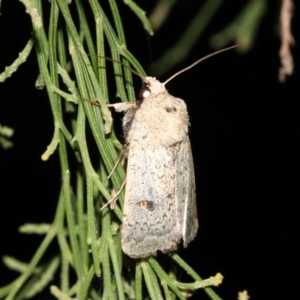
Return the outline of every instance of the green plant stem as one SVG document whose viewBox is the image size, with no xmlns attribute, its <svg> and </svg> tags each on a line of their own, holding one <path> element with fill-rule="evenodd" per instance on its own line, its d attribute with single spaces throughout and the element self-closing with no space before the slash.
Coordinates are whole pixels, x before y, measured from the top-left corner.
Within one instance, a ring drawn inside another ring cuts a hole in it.
<svg viewBox="0 0 300 300">
<path fill-rule="evenodd" d="M 149 263 L 155 272 L 156 272 L 158 277 L 164 280 L 165 282 L 172 290 L 177 296 L 179 299 L 184 300 L 184 298 L 183 296 L 174 283 L 169 277 L 168 275 L 157 262 L 153 257 L 149 257 L 148 260 Z"/>
<path fill-rule="evenodd" d="M 172 259 L 180 266 L 193 278 L 198 281 L 202 281 L 203 280 L 189 265 L 180 258 L 178 254 L 174 253 L 172 253 L 171 256 Z M 204 290 L 210 297 L 213 300 L 223 300 L 209 287 L 205 287 Z"/>
<path fill-rule="evenodd" d="M 85 270 L 86 272 L 89 268 L 89 251 L 87 241 L 87 233 L 86 218 L 87 216 L 84 211 L 85 207 L 85 201 L 84 203 L 85 198 L 84 189 L 84 180 L 83 175 L 81 171 L 79 171 L 76 175 L 77 182 L 76 185 L 77 188 L 76 193 L 77 205 L 76 203 L 77 210 L 77 214 L 76 212 L 77 218 L 76 222 L 78 225 L 80 250 L 82 254 L 82 259 Z"/>
<path fill-rule="evenodd" d="M 4 82 L 7 78 L 11 77 L 13 73 L 17 71 L 20 65 L 22 65 L 27 59 L 27 58 L 31 52 L 31 51 L 33 47 L 34 43 L 32 38 L 30 38 L 25 47 L 19 54 L 18 58 L 9 66 L 5 68 L 4 72 L 0 73 L 0 82 Z"/>
<path fill-rule="evenodd" d="M 161 300 L 163 299 L 159 285 L 156 277 L 151 267 L 147 261 L 148 260 L 144 260 L 141 262 L 141 266 L 143 273 L 144 277 L 147 288 L 147 289 L 152 300 Z"/>
<path fill-rule="evenodd" d="M 49 230 L 49 231 L 38 248 L 36 252 L 30 262 L 27 269 L 22 274 L 14 283 L 12 288 L 9 293 L 5 299 L 6 300 L 11 300 L 15 299 L 15 297 L 19 290 L 34 271 L 40 260 L 56 235 L 57 231 L 57 227 L 56 229 L 57 223 L 62 217 L 63 219 L 63 214 L 61 213 L 62 209 L 61 209 L 64 204 L 63 203 L 62 199 L 61 199 L 58 204 L 53 224 Z"/>
</svg>

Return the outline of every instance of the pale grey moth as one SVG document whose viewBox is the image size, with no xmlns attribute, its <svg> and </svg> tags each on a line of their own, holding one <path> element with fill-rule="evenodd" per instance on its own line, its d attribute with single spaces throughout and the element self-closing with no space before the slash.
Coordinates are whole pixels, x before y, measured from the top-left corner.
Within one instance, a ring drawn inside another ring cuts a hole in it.
<svg viewBox="0 0 300 300">
<path fill-rule="evenodd" d="M 121 233 L 121 243 L 124 253 L 133 258 L 141 258 L 156 254 L 158 250 L 165 253 L 176 249 L 182 239 L 184 247 L 195 238 L 198 228 L 198 223 L 196 201 L 196 190 L 193 161 L 190 143 L 188 135 L 189 119 L 185 102 L 169 94 L 164 85 L 179 74 L 187 70 L 206 58 L 234 47 L 230 47 L 219 51 L 202 58 L 186 68 L 178 72 L 162 84 L 154 77 L 144 77 L 144 84 L 139 94 L 140 100 L 135 103 L 118 103 L 110 105 L 114 107 L 117 112 L 125 112 L 123 120 L 123 129 L 128 153 L 125 197 Z"/>
<path fill-rule="evenodd" d="M 113 105 L 116 111 L 125 111 L 123 122 L 124 134 L 128 150 L 127 170 L 124 207 L 121 234 L 121 242 L 123 251 L 131 257 L 135 258 L 156 255 L 157 250 L 164 252 L 175 250 L 182 239 L 185 247 L 196 236 L 198 225 L 196 202 L 194 169 L 190 143 L 188 135 L 189 120 L 186 105 L 184 101 L 169 94 L 162 83 L 151 77 L 146 77 L 145 84 L 141 91 L 141 101 L 136 103 L 118 103 Z"/>
</svg>

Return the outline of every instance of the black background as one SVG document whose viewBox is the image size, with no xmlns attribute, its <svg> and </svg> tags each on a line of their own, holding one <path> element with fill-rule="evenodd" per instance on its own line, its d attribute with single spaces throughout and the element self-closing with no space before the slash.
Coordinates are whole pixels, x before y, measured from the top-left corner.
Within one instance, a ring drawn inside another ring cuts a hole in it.
<svg viewBox="0 0 300 300">
<path fill-rule="evenodd" d="M 299 141 L 299 51 L 297 45 L 293 48 L 295 63 L 295 73 L 283 85 L 278 82 L 279 53 L 280 42 L 276 33 L 279 11 L 279 2 L 269 1 L 269 6 L 261 24 L 254 48 L 249 53 L 241 55 L 232 50 L 209 59 L 169 83 L 167 87 L 170 93 L 185 100 L 189 110 L 191 126 L 190 135 L 195 164 L 200 229 L 196 240 L 181 254 L 204 279 L 220 271 L 225 278 L 223 284 L 215 290 L 223 299 L 236 299 L 238 290 L 248 289 L 251 299 L 288 299 L 297 295 L 298 271 L 297 265 L 299 249 L 297 244 L 298 234 L 299 171 L 300 164 Z M 1 186 L 0 207 L 0 217 L 1 255 L 12 255 L 23 261 L 28 261 L 39 244 L 40 237 L 20 235 L 17 228 L 26 222 L 37 223 L 43 222 L 50 223 L 54 214 L 60 185 L 60 174 L 57 154 L 53 156 L 46 163 L 39 158 L 51 141 L 53 130 L 53 120 L 45 91 L 37 91 L 34 85 L 38 72 L 34 51 L 26 63 L 12 77 L 0 85 L 0 123 L 15 128 L 14 148 L 5 151 L 0 149 Z M 150 40 L 151 50 L 149 52 L 149 38 L 132 12 L 121 2 L 120 6 L 129 50 L 138 58 L 143 66 L 151 65 L 151 53 L 156 59 L 176 41 L 199 6 L 198 1 L 179 1 L 165 26 Z M 12 63 L 30 36 L 31 23 L 22 3 L 17 1 L 3 1 L 0 22 L 0 70 Z M 211 35 L 225 27 L 234 17 L 242 5 L 238 0 L 224 5 L 186 61 L 171 72 L 176 71 L 212 51 L 207 42 Z M 1 264 L 1 286 L 16 277 L 14 272 L 8 270 Z M 292 29 L 299 45 L 299 15 L 296 8 Z M 147 12 L 152 6 L 141 3 Z M 50 295 L 40 299 L 52 299 Z M 205 295 L 199 292 L 196 298 Z M 171 73 L 160 79 L 166 79 Z"/>
</svg>

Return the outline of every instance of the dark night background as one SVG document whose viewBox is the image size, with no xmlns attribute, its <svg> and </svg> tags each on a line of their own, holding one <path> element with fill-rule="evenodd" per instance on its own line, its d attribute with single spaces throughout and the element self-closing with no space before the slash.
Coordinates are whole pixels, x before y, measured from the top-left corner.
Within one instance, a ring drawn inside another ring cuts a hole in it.
<svg viewBox="0 0 300 300">
<path fill-rule="evenodd" d="M 221 272 L 225 278 L 222 285 L 214 290 L 224 299 L 236 299 L 238 291 L 247 289 L 252 299 L 289 299 L 298 294 L 299 276 L 298 266 L 299 259 L 298 206 L 300 193 L 299 111 L 299 50 L 297 45 L 292 49 L 295 61 L 295 72 L 283 85 L 278 82 L 279 53 L 280 41 L 275 33 L 279 12 L 279 1 L 269 1 L 268 9 L 263 19 L 253 50 L 246 54 L 241 55 L 232 50 L 209 59 L 169 83 L 167 87 L 170 93 L 185 100 L 189 111 L 191 126 L 190 135 L 194 158 L 197 183 L 197 193 L 200 228 L 197 238 L 181 254 L 204 279 Z M 60 185 L 60 176 L 58 156 L 54 155 L 45 163 L 39 158 L 51 140 L 53 131 L 53 120 L 45 91 L 37 91 L 34 86 L 38 71 L 33 51 L 27 62 L 9 79 L 0 85 L 0 123 L 14 128 L 16 133 L 13 137 L 14 147 L 8 150 L 0 149 L 1 186 L 0 211 L 1 256 L 6 255 L 14 256 L 23 261 L 28 261 L 41 240 L 39 236 L 26 236 L 18 233 L 18 227 L 26 222 L 35 223 L 45 222 L 50 223 L 54 214 Z M 16 1 L 3 1 L 0 19 L 0 72 L 16 58 L 30 36 L 31 24 L 22 2 Z M 200 4 L 196 1 L 188 1 L 188 5 L 179 0 L 166 24 L 150 41 L 153 57 L 157 58 L 174 43 Z M 143 66 L 150 65 L 149 39 L 131 10 L 120 1 L 120 7 L 129 49 L 140 61 Z M 203 37 L 193 50 L 188 59 L 160 80 L 168 78 L 174 72 L 213 51 L 207 42 L 211 34 L 225 27 L 235 16 L 242 5 L 226 3 L 214 18 Z M 1 262 L 0 284 L 6 284 L 17 275 L 4 267 Z M 299 29 L 299 4 L 293 18 L 293 32 L 298 46 L 300 42 Z M 139 4 L 148 12 L 151 8 L 151 4 Z M 201 291 L 196 298 L 206 297 Z M 52 299 L 48 296 L 40 299 Z"/>
</svg>

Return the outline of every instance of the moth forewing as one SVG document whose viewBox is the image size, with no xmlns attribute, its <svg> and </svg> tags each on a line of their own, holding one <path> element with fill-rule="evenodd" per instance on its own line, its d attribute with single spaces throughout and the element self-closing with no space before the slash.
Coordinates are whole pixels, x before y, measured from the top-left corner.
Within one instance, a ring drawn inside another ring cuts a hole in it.
<svg viewBox="0 0 300 300">
<path fill-rule="evenodd" d="M 176 244 L 180 241 L 181 234 L 176 217 L 177 213 L 174 198 L 175 183 L 174 178 L 175 176 L 174 169 L 164 175 L 165 170 L 173 166 L 173 159 L 171 151 L 166 151 L 165 147 L 159 146 L 149 149 L 147 145 L 149 141 L 146 137 L 143 142 L 139 143 L 138 140 L 132 141 L 132 148 L 129 147 L 128 157 L 127 178 L 127 182 L 125 192 L 125 201 L 122 224 L 122 248 L 125 253 L 133 258 L 142 257 L 146 257 L 150 255 L 156 255 L 157 250 L 168 252 L 177 248 Z M 157 157 L 157 153 L 164 154 L 164 161 Z"/>
</svg>

